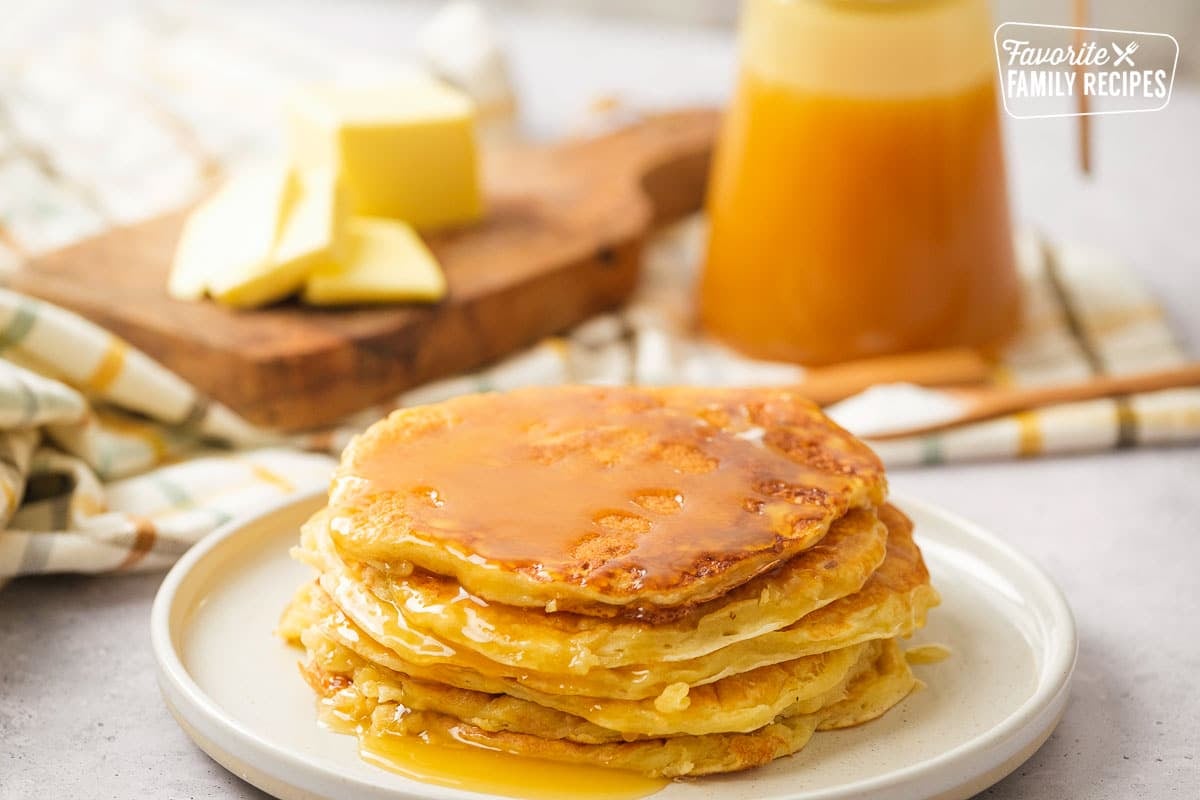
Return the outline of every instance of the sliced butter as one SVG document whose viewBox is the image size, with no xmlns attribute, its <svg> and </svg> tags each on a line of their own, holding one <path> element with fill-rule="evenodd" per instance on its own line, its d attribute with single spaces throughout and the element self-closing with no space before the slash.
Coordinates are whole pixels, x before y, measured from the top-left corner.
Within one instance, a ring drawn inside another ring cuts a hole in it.
<svg viewBox="0 0 1200 800">
<path fill-rule="evenodd" d="M 203 297 L 206 293 L 213 260 L 220 257 L 215 251 L 225 244 L 221 240 L 221 232 L 225 226 L 219 218 L 223 205 L 217 202 L 215 195 L 191 211 L 185 221 L 177 243 L 168 280 L 168 295 L 180 300 L 197 300 Z"/>
<path fill-rule="evenodd" d="M 276 239 L 267 257 L 256 264 L 230 264 L 214 273 L 208 291 L 218 302 L 235 307 L 255 307 L 278 301 L 299 291 L 313 270 L 337 261 L 339 257 L 339 239 L 343 206 L 337 180 L 331 170 L 322 169 L 293 174 L 290 180 Z"/>
<path fill-rule="evenodd" d="M 396 220 L 365 217 L 352 217 L 346 221 L 341 264 L 322 267 L 310 276 L 304 289 L 303 300 L 312 305 L 331 305 L 409 301 L 437 301 L 446 294 L 446 281 L 434 257 L 410 225 Z"/>
<path fill-rule="evenodd" d="M 438 228 L 476 221 L 483 212 L 476 141 L 474 104 L 467 95 L 431 78 L 413 77 L 377 87 L 320 85 L 309 86 L 292 97 L 288 105 L 289 140 L 293 161 L 302 168 L 327 167 L 337 171 L 355 215 L 401 219 L 418 228 Z"/>
<path fill-rule="evenodd" d="M 292 189 L 292 174 L 286 166 L 273 164 L 252 167 L 236 174 L 190 214 L 181 233 L 168 282 L 168 293 L 179 299 L 194 300 L 204 295 L 218 274 L 243 274 L 259 268 L 269 258 L 277 237 L 281 219 Z"/>
</svg>

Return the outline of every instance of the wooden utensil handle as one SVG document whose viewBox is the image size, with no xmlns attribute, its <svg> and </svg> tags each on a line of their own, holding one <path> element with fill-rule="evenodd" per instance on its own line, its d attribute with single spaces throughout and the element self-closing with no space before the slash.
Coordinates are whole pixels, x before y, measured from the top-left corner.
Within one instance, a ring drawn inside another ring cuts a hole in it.
<svg viewBox="0 0 1200 800">
<path fill-rule="evenodd" d="M 1192 363 L 1173 368 L 1124 376 L 1100 376 L 1077 383 L 1043 387 L 985 390 L 976 394 L 967 409 L 956 417 L 927 425 L 905 427 L 873 433 L 865 437 L 873 441 L 885 441 L 933 433 L 993 419 L 1015 413 L 1062 404 L 1188 387 L 1200 386 L 1200 363 Z M 970 391 L 962 393 L 970 397 Z"/>
<path fill-rule="evenodd" d="M 822 406 L 834 403 L 879 384 L 903 382 L 927 386 L 946 386 L 981 383 L 990 378 L 991 366 L 985 358 L 976 351 L 965 348 L 946 349 L 865 359 L 806 370 L 805 380 L 796 388 L 814 402 Z"/>
<path fill-rule="evenodd" d="M 997 416 L 1018 411 L 1054 405 L 1200 385 L 1200 363 L 1192 363 L 1177 367 L 1128 375 L 1102 375 L 1077 383 L 1043 387 L 1036 387 L 999 391 L 992 395 L 982 397 L 968 415 L 974 419 Z"/>
</svg>

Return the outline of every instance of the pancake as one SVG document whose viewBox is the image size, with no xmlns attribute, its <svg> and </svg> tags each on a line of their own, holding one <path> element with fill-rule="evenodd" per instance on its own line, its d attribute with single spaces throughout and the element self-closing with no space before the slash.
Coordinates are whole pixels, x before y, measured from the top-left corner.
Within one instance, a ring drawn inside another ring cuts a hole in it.
<svg viewBox="0 0 1200 800">
<path fill-rule="evenodd" d="M 797 704 L 759 728 L 747 732 L 661 737 L 629 737 L 567 714 L 506 696 L 453 690 L 382 672 L 342 650 L 325 648 L 318 637 L 305 636 L 311 657 L 301 670 L 322 701 L 323 713 L 340 727 L 352 720 L 364 737 L 406 736 L 417 746 L 420 741 L 456 746 L 468 743 L 519 755 L 576 763 L 589 763 L 656 776 L 676 777 L 747 769 L 802 749 L 816 730 L 827 730 L 859 724 L 883 714 L 913 690 L 916 681 L 894 639 L 878 643 L 842 679 L 805 704 Z"/>
<path fill-rule="evenodd" d="M 607 616 L 616 608 L 626 617 L 655 614 L 660 609 L 710 601 L 789 560 L 821 540 L 834 521 L 852 509 L 881 505 L 887 493 L 883 467 L 873 452 L 796 393 L 780 389 L 654 389 L 568 386 L 460 397 L 436 405 L 398 410 L 354 439 L 346 449 L 331 488 L 327 526 L 341 554 L 393 574 L 405 574 L 414 567 L 451 578 L 467 592 L 489 602 Z"/>
<path fill-rule="evenodd" d="M 731 733 L 612 744 L 586 745 L 510 732 L 491 732 L 445 718 L 439 720 L 426 717 L 398 720 L 401 731 L 422 730 L 433 742 L 464 742 L 515 754 L 573 763 L 587 763 L 638 772 L 654 777 L 698 776 L 750 769 L 802 750 L 816 730 L 832 730 L 856 725 L 879 717 L 903 700 L 917 684 L 896 642 L 888 640 L 877 662 L 844 687 L 829 692 L 830 705 L 814 713 L 783 717 L 751 733 Z"/>
<path fill-rule="evenodd" d="M 402 577 L 358 563 L 343 563 L 319 516 L 303 532 L 304 557 L 323 573 L 323 579 L 360 583 L 399 612 L 407 628 L 425 631 L 459 650 L 468 649 L 506 665 L 545 672 L 582 674 L 593 668 L 690 659 L 785 626 L 835 600 L 858 591 L 882 562 L 886 552 L 887 529 L 873 510 L 857 509 L 834 522 L 828 534 L 815 546 L 715 600 L 691 606 L 671 622 L 632 621 L 508 606 L 484 601 L 466 592 L 454 580 L 418 570 Z"/>
<path fill-rule="evenodd" d="M 595 669 L 583 674 L 557 674 L 512 667 L 491 660 L 406 625 L 394 605 L 383 602 L 361 585 L 323 573 L 317 581 L 332 596 L 312 598 L 324 592 L 304 586 L 294 605 L 320 604 L 319 614 L 329 619 L 331 635 L 352 649 L 370 641 L 379 646 L 369 657 L 381 664 L 416 677 L 445 682 L 461 688 L 534 697 L 535 693 L 631 700 L 657 697 L 674 685 L 699 686 L 754 669 L 875 640 L 909 635 L 924 624 L 927 611 L 938 604 L 938 595 L 929 583 L 928 571 L 912 538 L 912 522 L 890 504 L 881 508 L 878 514 L 889 530 L 887 557 L 859 592 L 840 599 L 804 617 L 789 627 L 736 643 L 695 659 L 676 662 L 658 662 L 613 669 Z"/>
<path fill-rule="evenodd" d="M 414 674 L 430 673 L 464 688 L 495 686 L 494 679 L 502 679 L 510 688 L 518 684 L 540 691 L 628 699 L 655 697 L 672 684 L 700 685 L 730 675 L 778 662 L 876 639 L 908 634 L 923 624 L 927 611 L 939 602 L 912 536 L 911 522 L 894 508 L 885 505 L 879 516 L 889 526 L 888 556 L 859 592 L 841 599 L 805 617 L 789 627 L 734 644 L 701 657 L 679 662 L 661 662 L 607 670 L 597 669 L 581 675 L 546 673 L 499 664 L 407 625 L 394 606 L 381 601 L 361 585 L 323 573 L 318 579 L 353 626 L 346 636 L 367 635 L 393 653 L 400 670 Z"/>
<path fill-rule="evenodd" d="M 843 682 L 847 675 L 878 656 L 877 641 L 792 660 L 724 678 L 712 684 L 690 688 L 682 684 L 658 698 L 627 700 L 540 692 L 523 687 L 480 681 L 467 688 L 440 681 L 437 673 L 406 669 L 367 636 L 341 636 L 327 609 L 318 601 L 298 614 L 307 620 L 291 626 L 291 639 L 301 641 L 324 670 L 358 674 L 368 669 L 374 682 L 390 678 L 392 685 L 403 683 L 428 695 L 435 687 L 446 692 L 460 691 L 509 697 L 578 717 L 626 736 L 661 736 L 754 730 L 782 714 L 816 711 L 813 700 Z"/>
</svg>

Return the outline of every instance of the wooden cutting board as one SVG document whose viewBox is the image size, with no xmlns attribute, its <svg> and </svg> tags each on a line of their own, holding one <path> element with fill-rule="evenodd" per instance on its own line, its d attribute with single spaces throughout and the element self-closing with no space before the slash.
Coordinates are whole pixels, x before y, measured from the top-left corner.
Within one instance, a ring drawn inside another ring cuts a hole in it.
<svg viewBox="0 0 1200 800">
<path fill-rule="evenodd" d="M 30 261 L 11 278 L 11 288 L 63 305 L 109 329 L 251 421 L 286 431 L 319 426 L 427 381 L 479 367 L 624 301 L 635 285 L 642 247 L 650 229 L 700 208 L 719 116 L 711 110 L 694 110 L 656 116 L 600 138 L 488 154 L 483 165 L 489 209 L 485 222 L 457 232 L 433 235 L 427 240 L 448 275 L 449 296 L 435 307 L 386 306 L 320 310 L 289 303 L 252 311 L 231 311 L 210 302 L 181 302 L 166 296 L 166 276 L 185 211 L 111 231 Z"/>
</svg>

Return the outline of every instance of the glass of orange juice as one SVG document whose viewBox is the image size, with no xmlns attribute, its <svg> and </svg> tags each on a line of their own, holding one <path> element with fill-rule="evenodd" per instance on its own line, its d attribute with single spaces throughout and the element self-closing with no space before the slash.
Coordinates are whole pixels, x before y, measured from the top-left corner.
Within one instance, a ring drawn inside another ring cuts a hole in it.
<svg viewBox="0 0 1200 800">
<path fill-rule="evenodd" d="M 986 346 L 1003 341 L 1019 324 L 1020 290 L 1014 264 L 996 89 L 991 20 L 985 0 L 744 0 L 741 18 L 739 83 L 718 144 L 708 198 L 710 228 L 700 295 L 701 317 L 708 330 L 744 352 L 759 357 L 818 364 L 896 352 L 955 345 Z"/>
</svg>

